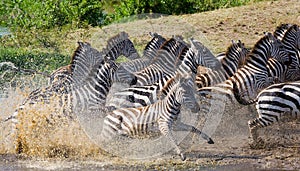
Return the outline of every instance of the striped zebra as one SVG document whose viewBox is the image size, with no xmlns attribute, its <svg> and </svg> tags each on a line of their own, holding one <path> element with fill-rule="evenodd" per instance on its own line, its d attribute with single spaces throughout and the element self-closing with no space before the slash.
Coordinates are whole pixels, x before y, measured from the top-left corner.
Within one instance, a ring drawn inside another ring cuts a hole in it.
<svg viewBox="0 0 300 171">
<path fill-rule="evenodd" d="M 72 120 L 75 112 L 94 110 L 105 110 L 105 100 L 112 83 L 113 75 L 117 68 L 117 66 L 114 61 L 109 59 L 101 60 L 101 58 L 97 58 L 90 49 L 90 45 L 80 42 L 79 45 L 74 54 L 74 59 L 73 71 L 71 76 L 66 76 L 62 79 L 54 82 L 47 87 L 38 89 L 30 93 L 30 94 L 16 110 L 12 115 L 4 120 L 4 122 L 11 121 L 12 123 L 12 136 L 18 136 L 17 126 L 18 124 L 18 114 L 28 105 L 32 106 L 38 104 L 53 104 L 59 103 L 59 106 L 54 107 L 54 113 L 49 116 L 50 118 L 45 118 L 48 123 L 52 123 L 51 118 L 57 118 L 56 116 L 60 116 L 67 117 Z M 16 148 L 17 152 L 22 152 L 22 143 L 18 142 Z M 16 138 L 19 142 L 20 139 Z"/>
<path fill-rule="evenodd" d="M 175 36 L 165 43 L 162 47 L 158 52 L 158 59 L 152 64 L 144 70 L 136 74 L 138 80 L 137 85 L 148 85 L 153 83 L 168 74 L 172 75 L 176 68 L 176 64 L 178 67 L 177 60 L 183 50 L 192 47 L 194 50 L 195 62 L 199 65 L 207 66 L 207 67 L 216 69 L 220 69 L 221 64 L 214 56 L 209 49 L 200 42 L 192 38 L 190 39 L 191 45 L 185 42 L 179 37 Z"/>
<path fill-rule="evenodd" d="M 119 34 L 111 38 L 107 41 L 107 47 L 102 50 L 105 55 L 103 57 L 111 60 L 115 60 L 120 56 L 122 55 L 126 57 L 131 60 L 137 59 L 140 58 L 140 57 L 136 49 L 135 48 L 133 43 L 129 38 L 128 34 L 125 32 L 120 32 Z"/>
<path fill-rule="evenodd" d="M 115 137 L 123 135 L 131 137 L 139 137 L 151 134 L 150 129 L 157 124 L 161 134 L 167 137 L 176 151 L 179 156 L 180 154 L 181 159 L 185 161 L 185 155 L 181 151 L 178 145 L 178 143 L 173 136 L 172 132 L 172 128 L 174 121 L 178 118 L 182 104 L 187 105 L 187 107 L 192 109 L 192 112 L 198 112 L 201 108 L 195 108 L 198 104 L 195 99 L 190 99 L 194 97 L 191 90 L 193 90 L 190 85 L 186 84 L 184 78 L 179 78 L 176 76 L 173 81 L 172 86 L 167 95 L 163 100 L 158 101 L 155 103 L 144 107 L 134 108 L 121 108 L 113 111 L 106 116 L 103 123 L 103 127 L 101 135 L 103 142 L 107 143 L 111 141 Z M 180 122 L 175 125 L 180 131 L 190 131 L 197 134 L 206 140 L 210 144 L 214 143 L 212 139 L 193 126 L 185 124 Z M 189 104 L 185 102 L 188 100 L 194 103 Z"/>
<path fill-rule="evenodd" d="M 300 30 L 298 25 L 292 25 L 286 32 L 283 38 L 282 39 L 282 43 L 289 54 L 291 58 L 291 63 L 288 67 L 286 75 L 286 81 L 295 81 L 300 79 L 300 36 Z"/>
<path fill-rule="evenodd" d="M 175 67 L 174 67 L 176 60 L 178 56 L 185 47 L 186 49 L 186 44 L 174 38 L 171 38 L 163 44 L 161 48 L 157 51 L 157 58 L 147 67 L 140 71 L 135 73 L 137 80 L 136 86 L 147 85 L 153 84 L 155 82 L 162 78 L 167 74 L 171 74 L 175 71 Z"/>
<path fill-rule="evenodd" d="M 276 27 L 275 31 L 273 33 L 274 37 L 281 41 L 282 41 L 282 39 L 284 36 L 286 32 L 292 25 L 292 24 L 285 23 L 283 24 L 282 24 Z"/>
<path fill-rule="evenodd" d="M 272 79 L 270 81 L 274 83 L 281 83 L 286 81 L 286 75 L 288 67 L 288 65 L 284 64 L 277 60 L 273 58 L 271 58 L 267 61 L 267 65 L 268 77 Z"/>
<path fill-rule="evenodd" d="M 276 122 L 280 121 L 281 118 L 285 116 L 291 117 L 295 117 L 300 116 L 300 82 L 299 81 L 295 82 L 290 82 L 275 84 L 268 87 L 259 93 L 257 97 L 256 107 L 258 115 L 258 117 L 252 120 L 249 120 L 248 123 L 250 134 L 253 142 L 252 142 L 251 146 L 254 147 L 259 144 L 263 142 L 258 133 L 258 128 L 266 127 Z"/>
<path fill-rule="evenodd" d="M 197 74 L 195 82 L 198 88 L 206 87 L 215 85 L 224 81 L 231 77 L 238 69 L 239 68 L 244 65 L 246 57 L 249 52 L 249 50 L 248 49 L 244 47 L 244 45 L 241 41 L 237 41 L 237 42 L 232 41 L 232 44 L 227 48 L 226 52 L 221 53 L 216 56 L 216 57 L 220 62 L 222 66 L 222 70 L 212 70 L 208 68 L 206 68 L 206 70 L 203 74 L 203 68 L 201 67 L 199 68 L 200 72 Z"/>
<path fill-rule="evenodd" d="M 96 49 L 92 47 L 89 43 L 84 42 L 78 42 L 78 44 L 85 44 L 81 46 L 89 46 L 89 50 L 88 50 L 91 54 L 95 56 L 95 59 L 103 60 L 106 59 L 115 60 L 120 56 L 122 55 L 131 60 L 138 59 L 139 59 L 139 55 L 137 51 L 134 46 L 133 42 L 129 39 L 128 34 L 125 32 L 120 32 L 120 33 L 114 36 L 107 41 L 107 44 L 105 48 L 100 52 Z M 69 65 L 63 66 L 51 73 L 50 78 L 50 84 L 55 81 L 62 79 L 66 76 L 68 76 L 72 75 L 73 70 L 74 62 L 74 56 L 73 54 Z"/>
<path fill-rule="evenodd" d="M 93 48 L 92 48 L 90 44 L 86 42 L 77 42 L 79 46 L 77 48 L 71 58 L 70 64 L 65 66 L 63 66 L 54 71 L 50 74 L 50 84 L 55 83 L 53 82 L 59 81 L 64 79 L 65 81 L 65 77 L 71 77 L 75 64 L 76 57 L 82 52 L 84 53 L 88 52 L 95 56 L 95 59 L 102 60 L 103 58 L 102 59 L 103 54 L 97 50 Z M 86 51 L 83 51 L 84 50 Z"/>
<path fill-rule="evenodd" d="M 156 82 L 150 85 L 138 86 L 131 87 L 124 89 L 120 92 L 116 93 L 116 97 L 113 105 L 117 107 L 135 107 L 144 106 L 155 103 L 159 98 L 158 93 L 162 91 L 162 89 L 170 79 L 172 79 L 177 73 L 184 74 L 192 73 L 192 78 L 195 78 L 197 70 L 199 63 L 204 64 L 210 65 L 211 67 L 216 66 L 215 62 L 218 62 L 213 55 L 208 55 L 204 58 L 205 53 L 203 53 L 203 48 L 201 50 L 197 40 L 189 40 L 192 42 L 190 48 L 185 47 L 179 55 L 177 59 L 175 64 L 176 70 L 172 74 L 166 75 L 162 78 Z M 194 85 L 194 80 L 191 80 L 191 85 Z M 204 48 L 204 46 L 201 47 Z"/>
<path fill-rule="evenodd" d="M 134 74 L 136 72 L 140 71 L 145 68 L 149 66 L 152 61 L 157 57 L 157 50 L 161 48 L 161 47 L 166 41 L 166 39 L 160 35 L 156 33 L 151 33 L 150 31 L 150 36 L 153 38 L 148 43 L 144 49 L 142 58 L 131 60 L 121 63 L 116 73 L 115 72 L 115 77 L 114 81 L 119 82 L 123 82 L 128 83 L 132 85 L 136 84 L 136 78 Z"/>
<path fill-rule="evenodd" d="M 290 59 L 283 46 L 281 42 L 277 39 L 270 33 L 266 33 L 255 45 L 249 54 L 246 60 L 246 64 L 241 68 L 231 77 L 223 83 L 218 84 L 213 87 L 205 87 L 198 90 L 199 95 L 206 95 L 211 92 L 215 91 L 229 95 L 231 99 L 233 94 L 238 103 L 245 104 L 253 103 L 253 100 L 256 99 L 258 92 L 265 88 L 274 82 L 274 78 L 270 78 L 267 67 L 268 60 L 271 58 L 277 59 L 280 62 L 285 63 L 289 63 Z"/>
</svg>

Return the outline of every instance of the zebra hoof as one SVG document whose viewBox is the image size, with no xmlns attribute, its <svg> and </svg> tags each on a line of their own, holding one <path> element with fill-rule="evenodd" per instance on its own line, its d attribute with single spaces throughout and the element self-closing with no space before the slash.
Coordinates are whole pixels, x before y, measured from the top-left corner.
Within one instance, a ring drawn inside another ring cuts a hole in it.
<svg viewBox="0 0 300 171">
<path fill-rule="evenodd" d="M 210 137 L 209 140 L 207 143 L 210 144 L 214 144 L 214 142 Z"/>
<path fill-rule="evenodd" d="M 182 152 L 180 155 L 181 160 L 184 161 L 186 160 L 186 158 L 184 154 Z"/>
<path fill-rule="evenodd" d="M 250 148 L 255 149 L 261 149 L 265 148 L 265 142 L 260 138 L 259 137 L 256 141 L 250 142 L 249 146 L 250 144 Z"/>
</svg>

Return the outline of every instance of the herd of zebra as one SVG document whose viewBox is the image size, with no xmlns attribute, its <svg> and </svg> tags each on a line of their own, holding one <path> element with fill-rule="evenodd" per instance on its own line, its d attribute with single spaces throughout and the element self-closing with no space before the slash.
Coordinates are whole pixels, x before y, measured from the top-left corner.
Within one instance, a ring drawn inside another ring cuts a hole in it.
<svg viewBox="0 0 300 171">
<path fill-rule="evenodd" d="M 35 90 L 27 97 L 15 112 L 3 122 L 12 121 L 14 135 L 19 136 L 17 127 L 19 113 L 30 105 L 35 105 L 41 102 L 49 104 L 52 96 L 59 96 L 63 115 L 73 119 L 77 112 L 91 111 L 105 113 L 101 135 L 104 141 L 111 141 L 118 136 L 127 136 L 132 137 L 150 134 L 151 127 L 158 127 L 160 133 L 168 138 L 183 161 L 185 157 L 171 131 L 191 131 L 206 140 L 210 144 L 214 143 L 210 137 L 192 125 L 185 124 L 178 119 L 182 105 L 194 113 L 199 112 L 201 106 L 196 96 L 207 97 L 213 93 L 223 94 L 231 100 L 246 105 L 256 103 L 258 117 L 248 122 L 253 145 L 261 142 L 257 132 L 258 127 L 265 127 L 279 120 L 284 115 L 298 115 L 300 108 L 300 30 L 298 25 L 292 24 L 280 24 L 273 33 L 266 32 L 251 49 L 247 49 L 240 40 L 232 42 L 225 52 L 214 56 L 212 52 L 200 42 L 192 38 L 187 42 L 180 36 L 174 36 L 170 39 L 156 33 L 150 33 L 151 39 L 145 47 L 141 57 L 126 32 L 122 32 L 107 41 L 107 45 L 102 51 L 98 51 L 87 42 L 80 42 L 72 57 L 70 65 L 64 66 L 51 73 L 49 86 Z M 127 85 L 112 96 L 114 103 L 107 104 L 107 96 L 114 83 L 123 83 Z M 125 56 L 128 60 L 120 64 L 115 61 L 120 56 Z M 22 143 L 17 141 L 16 148 L 17 152 L 22 152 Z M 52 120 L 48 118 L 48 123 Z"/>
</svg>

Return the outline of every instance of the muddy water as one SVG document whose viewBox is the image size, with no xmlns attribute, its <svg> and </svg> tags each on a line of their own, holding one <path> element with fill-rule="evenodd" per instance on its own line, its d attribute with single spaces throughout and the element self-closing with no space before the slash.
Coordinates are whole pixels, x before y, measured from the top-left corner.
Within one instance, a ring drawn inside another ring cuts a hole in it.
<svg viewBox="0 0 300 171">
<path fill-rule="evenodd" d="M 29 107 L 20 113 L 20 126 L 19 126 L 21 141 L 25 144 L 23 154 L 17 155 L 14 150 L 14 140 L 11 134 L 11 127 L 10 123 L 1 123 L 1 129 L 0 170 L 98 170 L 103 169 L 116 170 L 133 169 L 142 170 L 146 169 L 153 170 L 169 169 L 184 170 L 273 170 L 279 169 L 294 170 L 300 170 L 300 133 L 299 120 L 290 121 L 285 123 L 276 124 L 259 132 L 267 143 L 263 149 L 251 149 L 248 144 L 249 139 L 248 134 L 247 121 L 255 116 L 255 111 L 253 106 L 246 107 L 227 104 L 222 114 L 217 114 L 222 106 L 220 102 L 216 102 L 215 108 L 203 109 L 202 113 L 196 114 L 196 121 L 192 124 L 205 131 L 214 138 L 215 144 L 209 145 L 195 135 L 189 134 L 185 136 L 180 145 L 186 152 L 187 160 L 182 162 L 172 149 L 168 150 L 160 155 L 156 156 L 133 159 L 125 155 L 123 156 L 105 152 L 87 133 L 78 120 L 59 120 L 50 124 L 44 119 L 50 115 L 58 111 L 52 111 L 55 107 L 44 104 Z M 2 120 L 13 113 L 16 108 L 31 90 L 39 86 L 37 84 L 33 84 L 17 89 L 8 87 L 6 95 L 0 101 L 1 106 L 0 111 Z M 152 152 L 159 150 L 157 146 L 153 146 Z M 189 119 L 182 117 L 183 121 Z M 58 105 L 53 102 L 52 105 Z M 127 146 L 121 146 L 120 149 Z"/>
</svg>

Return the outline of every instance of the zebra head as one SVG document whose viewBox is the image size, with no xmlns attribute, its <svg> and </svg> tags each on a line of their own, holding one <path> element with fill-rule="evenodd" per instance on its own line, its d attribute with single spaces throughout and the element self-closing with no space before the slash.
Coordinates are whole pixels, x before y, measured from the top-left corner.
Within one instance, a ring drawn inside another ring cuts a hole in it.
<svg viewBox="0 0 300 171">
<path fill-rule="evenodd" d="M 222 68 L 221 64 L 217 58 L 213 55 L 211 51 L 200 42 L 192 38 L 190 40 L 191 44 L 191 47 L 195 54 L 196 63 L 199 65 L 201 65 L 210 68 L 218 70 Z"/>
<path fill-rule="evenodd" d="M 268 43 L 268 47 L 266 47 L 269 52 L 269 57 L 275 58 L 277 60 L 282 63 L 286 65 L 290 65 L 291 61 L 292 62 L 290 57 L 287 52 L 282 42 L 274 37 L 271 33 L 267 32 L 266 34 L 265 32 L 265 37 L 263 38 L 266 42 L 267 45 Z"/>
<path fill-rule="evenodd" d="M 300 50 L 300 30 L 298 25 L 292 25 L 286 32 L 283 38 L 282 37 L 282 42 L 284 45 L 286 49 L 289 53 L 292 52 L 294 52 L 296 50 Z"/>
<path fill-rule="evenodd" d="M 128 37 L 129 37 L 127 33 L 125 32 L 120 32 L 120 33 L 111 38 L 107 41 L 107 45 L 103 50 L 104 53 L 106 58 L 113 60 L 115 60 L 121 55 L 122 55 L 131 60 L 139 58 L 139 55 L 132 42 Z"/>
<path fill-rule="evenodd" d="M 195 113 L 199 112 L 200 108 L 200 107 L 196 99 L 195 94 L 196 94 L 194 86 L 194 82 L 195 78 L 194 79 L 193 74 L 190 74 L 186 76 L 180 78 L 179 83 L 179 87 L 177 91 L 178 94 L 181 94 L 182 98 L 182 100 L 181 104 L 185 105 L 187 108 L 191 109 L 191 112 Z"/>
<path fill-rule="evenodd" d="M 175 66 L 178 72 L 187 74 L 191 72 L 193 72 L 195 74 L 197 73 L 197 69 L 198 65 L 195 58 L 195 54 L 191 48 L 185 47 L 187 48 L 184 48 L 179 56 L 176 60 Z"/>
<path fill-rule="evenodd" d="M 236 60 L 238 60 L 238 66 L 240 67 L 244 65 L 246 60 L 246 58 L 250 51 L 245 47 L 244 43 L 243 43 L 239 40 L 236 42 L 232 42 L 232 47 L 234 52 L 235 51 L 238 53 L 234 55 L 240 57 Z"/>
</svg>

